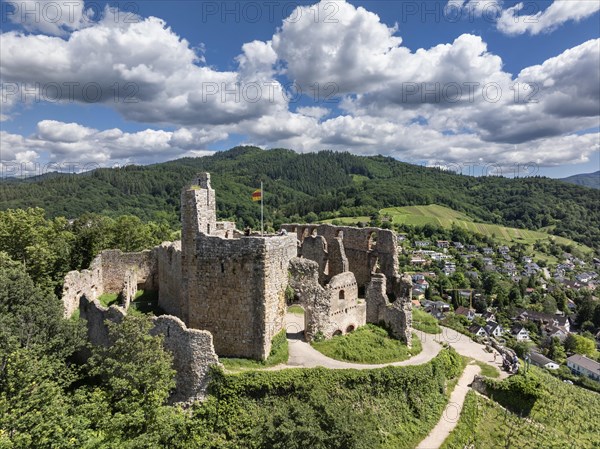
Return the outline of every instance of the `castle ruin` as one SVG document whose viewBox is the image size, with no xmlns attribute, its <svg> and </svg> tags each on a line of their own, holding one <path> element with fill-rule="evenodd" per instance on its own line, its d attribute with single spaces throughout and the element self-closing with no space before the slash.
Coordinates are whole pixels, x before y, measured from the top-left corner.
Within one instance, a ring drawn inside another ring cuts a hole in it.
<svg viewBox="0 0 600 449">
<path fill-rule="evenodd" d="M 217 222 L 215 193 L 210 184 L 210 174 L 202 173 L 181 191 L 182 241 L 166 242 L 148 251 L 127 254 L 117 250 L 103 251 L 85 271 L 67 273 L 63 290 L 63 301 L 66 316 L 71 316 L 77 308 L 88 322 L 88 334 L 93 344 L 108 344 L 104 320 L 121 321 L 139 289 L 158 291 L 158 307 L 167 314 L 155 319 L 155 332 L 165 336 L 165 347 L 173 353 L 177 374 L 177 400 L 201 398 L 205 392 L 208 365 L 218 364 L 218 357 L 240 357 L 264 360 L 269 356 L 272 338 L 285 329 L 285 316 L 288 299 L 298 303 L 305 309 L 305 337 L 308 342 L 318 335 L 326 338 L 350 332 L 368 322 L 383 323 L 398 338 L 411 345 L 411 280 L 398 275 L 397 238 L 393 231 L 374 228 L 359 228 L 324 225 L 284 225 L 277 235 L 247 235 L 237 230 L 233 222 Z M 103 293 L 120 294 L 120 305 L 103 308 L 96 299 Z"/>
</svg>

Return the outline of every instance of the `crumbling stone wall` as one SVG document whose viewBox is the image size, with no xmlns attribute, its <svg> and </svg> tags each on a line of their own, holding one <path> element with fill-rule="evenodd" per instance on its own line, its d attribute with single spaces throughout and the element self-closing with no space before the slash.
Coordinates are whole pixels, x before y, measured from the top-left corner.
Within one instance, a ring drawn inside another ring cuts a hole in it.
<svg viewBox="0 0 600 449">
<path fill-rule="evenodd" d="M 358 287 L 353 273 L 347 272 L 334 276 L 326 286 L 322 287 L 319 282 L 319 265 L 314 261 L 302 258 L 295 258 L 290 263 L 290 285 L 294 290 L 301 304 L 305 310 L 305 336 L 308 341 L 312 340 L 316 334 L 320 333 L 327 338 L 337 334 L 344 334 L 366 324 L 366 304 L 358 299 Z"/>
<path fill-rule="evenodd" d="M 80 271 L 72 271 L 67 274 L 63 285 L 62 300 L 65 318 L 69 318 L 79 308 L 80 298 L 84 295 L 88 298 L 93 299 L 97 298 L 103 291 L 103 284 L 101 254 L 91 262 L 89 269 Z"/>
<path fill-rule="evenodd" d="M 128 309 L 130 304 L 135 298 L 135 296 L 138 290 L 138 281 L 137 270 L 133 269 L 128 269 L 125 273 L 124 279 L 123 288 L 121 292 L 121 302 L 124 308 Z"/>
<path fill-rule="evenodd" d="M 135 252 L 125 253 L 119 250 L 108 250 L 101 253 L 103 281 L 103 292 L 108 293 L 121 293 L 125 285 L 125 273 L 129 270 L 135 271 L 141 288 L 145 290 L 158 290 L 157 271 L 157 262 L 155 250 L 148 250 L 140 252 Z"/>
<path fill-rule="evenodd" d="M 127 306 L 134 297 L 139 287 L 149 290 L 158 290 L 158 274 L 157 255 L 155 250 L 149 250 L 140 252 L 124 253 L 119 250 L 108 250 L 103 252 L 94 259 L 87 270 L 68 272 L 63 285 L 62 300 L 66 317 L 70 317 L 79 306 L 80 298 L 84 295 L 92 300 L 104 293 L 116 293 L 122 295 L 123 305 Z"/>
<path fill-rule="evenodd" d="M 173 402 L 183 402 L 187 403 L 197 400 L 201 400 L 206 397 L 208 384 L 210 380 L 210 370 L 212 366 L 220 365 L 212 343 L 212 335 L 208 331 L 188 329 L 182 321 L 176 317 L 167 315 L 153 317 L 154 326 L 150 331 L 151 335 L 162 335 L 164 348 L 173 355 L 173 367 L 176 371 L 176 388 L 170 399 Z M 111 342 L 109 337 L 108 322 L 121 323 L 127 314 L 126 309 L 119 306 L 104 307 L 96 300 L 90 300 L 84 295 L 81 299 L 81 316 L 87 323 L 88 339 L 94 345 L 110 346 Z"/>
<path fill-rule="evenodd" d="M 408 290 L 408 296 L 397 297 L 393 303 L 390 301 L 386 292 L 386 276 L 380 273 L 373 275 L 366 291 L 366 297 L 367 309 L 366 316 L 367 322 L 377 324 L 384 323 L 394 337 L 404 342 L 410 346 L 412 341 L 412 304 L 410 294 L 410 287 Z M 407 285 L 411 283 L 410 277 L 405 277 L 398 281 L 401 286 L 397 288 L 399 292 L 405 291 Z"/>
<path fill-rule="evenodd" d="M 318 263 L 319 267 L 319 282 L 322 286 L 327 282 L 329 273 L 328 268 L 328 258 L 327 243 L 326 239 L 322 236 L 315 235 L 306 237 L 303 241 L 300 250 L 300 254 L 301 256 L 314 261 Z"/>
<path fill-rule="evenodd" d="M 87 326 L 88 339 L 94 346 L 109 346 L 111 343 L 109 337 L 107 322 L 120 323 L 127 314 L 125 309 L 119 306 L 103 307 L 97 300 L 88 299 L 85 295 L 81 297 L 80 318 L 86 320 Z"/>
<path fill-rule="evenodd" d="M 173 243 L 166 242 L 160 245 L 157 249 L 159 295 L 158 304 L 160 308 L 169 314 L 183 318 L 182 293 L 181 276 L 182 278 L 182 260 L 181 241 L 171 242 Z"/>
<path fill-rule="evenodd" d="M 327 247 L 339 249 L 343 246 L 343 251 L 330 250 L 328 256 L 330 275 L 338 274 L 339 266 L 343 266 L 347 262 L 347 270 L 355 274 L 359 289 L 364 290 L 370 281 L 372 272 L 379 272 L 385 274 L 388 280 L 387 291 L 393 292 L 392 279 L 397 274 L 398 266 L 398 252 L 396 235 L 393 231 L 376 228 L 363 228 L 339 226 L 324 224 L 305 225 L 293 224 L 288 224 L 281 227 L 287 231 L 295 234 L 302 244 L 299 254 L 304 257 L 311 258 L 310 254 L 304 254 L 304 243 L 308 237 L 314 234 L 324 237 L 327 243 Z M 338 239 L 336 245 L 336 238 L 341 240 L 341 246 Z M 335 267 L 333 272 L 330 270 Z"/>
<path fill-rule="evenodd" d="M 204 330 L 188 329 L 178 317 L 164 315 L 154 318 L 154 327 L 151 331 L 152 335 L 163 335 L 163 347 L 173 355 L 173 366 L 176 371 L 176 389 L 170 400 L 174 402 L 189 402 L 205 399 L 210 379 L 210 368 L 220 364 L 218 358 L 214 350 L 212 333 Z"/>
</svg>

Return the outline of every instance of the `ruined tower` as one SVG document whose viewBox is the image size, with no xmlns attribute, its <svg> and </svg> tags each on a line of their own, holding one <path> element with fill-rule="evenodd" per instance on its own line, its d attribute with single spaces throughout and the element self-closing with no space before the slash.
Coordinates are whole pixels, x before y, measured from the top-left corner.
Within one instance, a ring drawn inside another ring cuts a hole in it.
<svg viewBox="0 0 600 449">
<path fill-rule="evenodd" d="M 182 232 L 182 277 L 181 318 L 191 328 L 208 330 L 213 334 L 215 349 L 218 355 L 264 359 L 269 355 L 272 338 L 284 328 L 285 300 L 285 290 L 287 286 L 289 261 L 296 256 L 296 237 L 291 235 L 271 236 L 244 236 L 236 231 L 233 223 L 216 221 L 216 201 L 208 173 L 200 173 L 192 184 L 183 189 L 181 200 Z"/>
</svg>

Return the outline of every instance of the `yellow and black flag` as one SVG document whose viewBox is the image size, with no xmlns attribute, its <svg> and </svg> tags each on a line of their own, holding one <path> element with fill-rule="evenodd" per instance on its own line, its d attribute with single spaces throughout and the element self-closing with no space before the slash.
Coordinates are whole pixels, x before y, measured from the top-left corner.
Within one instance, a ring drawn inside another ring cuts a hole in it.
<svg viewBox="0 0 600 449">
<path fill-rule="evenodd" d="M 262 189 L 256 189 L 252 194 L 252 201 L 261 201 L 262 197 Z"/>
</svg>

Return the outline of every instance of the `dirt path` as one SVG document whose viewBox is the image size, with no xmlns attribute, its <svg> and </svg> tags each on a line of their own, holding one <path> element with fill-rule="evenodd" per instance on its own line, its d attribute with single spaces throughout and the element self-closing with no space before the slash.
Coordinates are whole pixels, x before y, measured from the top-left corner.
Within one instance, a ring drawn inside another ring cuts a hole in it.
<svg viewBox="0 0 600 449">
<path fill-rule="evenodd" d="M 500 372 L 500 379 L 508 378 L 508 373 L 502 370 L 502 357 L 495 351 L 490 353 L 485 350 L 485 346 L 474 341 L 470 338 L 452 329 L 442 326 L 442 333 L 437 335 L 433 336 L 437 341 L 444 342 L 451 346 L 460 354 L 464 356 L 470 357 L 476 360 L 496 367 Z"/>
<path fill-rule="evenodd" d="M 312 346 L 303 340 L 304 322 L 304 316 L 288 313 L 286 317 L 286 325 L 289 349 L 289 355 L 288 364 L 268 368 L 272 370 L 277 370 L 301 367 L 305 368 L 322 367 L 333 369 L 370 369 L 388 366 L 397 366 L 420 365 L 433 359 L 442 350 L 442 342 L 450 345 L 460 354 L 497 367 L 501 368 L 501 357 L 494 361 L 494 355 L 485 351 L 483 345 L 475 342 L 470 338 L 451 329 L 442 327 L 442 333 L 436 335 L 416 332 L 422 344 L 422 350 L 419 354 L 404 361 L 385 364 L 364 364 L 345 362 L 332 359 L 315 350 Z M 501 378 L 507 377 L 506 373 L 500 370 Z"/>
<path fill-rule="evenodd" d="M 315 350 L 311 345 L 302 339 L 302 333 L 304 329 L 303 315 L 287 314 L 286 318 L 289 350 L 289 357 L 287 365 L 279 365 L 271 369 L 282 369 L 294 367 L 298 367 L 311 368 L 319 366 L 327 368 L 336 369 L 352 368 L 357 369 L 367 369 L 380 368 L 386 366 L 395 366 L 418 365 L 425 363 L 431 360 L 439 353 L 442 348 L 441 344 L 434 340 L 432 335 L 424 334 L 420 337 L 423 348 L 419 354 L 404 361 L 385 364 L 364 364 L 345 362 L 332 359 Z"/>
<path fill-rule="evenodd" d="M 451 395 L 448 403 L 439 421 L 426 438 L 418 445 L 416 449 L 439 449 L 451 432 L 457 425 L 461 414 L 466 395 L 469 390 L 469 386 L 473 381 L 474 377 L 480 372 L 480 366 L 473 364 L 469 364 L 465 369 Z"/>
</svg>

